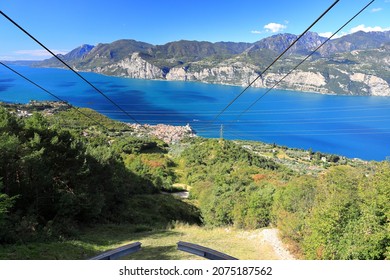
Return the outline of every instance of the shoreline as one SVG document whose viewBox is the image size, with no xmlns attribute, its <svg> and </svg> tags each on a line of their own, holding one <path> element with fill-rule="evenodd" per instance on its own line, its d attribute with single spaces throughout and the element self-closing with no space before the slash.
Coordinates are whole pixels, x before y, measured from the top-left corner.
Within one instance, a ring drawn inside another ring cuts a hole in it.
<svg viewBox="0 0 390 280">
<path fill-rule="evenodd" d="M 199 137 L 207 139 L 219 139 L 215 137 L 206 137 L 198 134 L 196 130 L 188 123 L 185 125 L 157 124 L 153 125 L 149 124 L 139 124 L 123 122 L 110 118 L 112 121 L 119 122 L 129 127 L 133 130 L 132 135 L 136 137 L 154 137 L 168 144 L 175 144 L 185 139 L 189 139 Z M 19 117 L 23 118 L 32 116 L 35 111 L 47 115 L 54 115 L 69 108 L 66 103 L 58 101 L 37 101 L 33 100 L 26 104 L 5 102 L 0 101 L 0 105 L 8 109 Z M 263 157 L 273 158 L 265 154 L 272 153 L 272 150 L 284 150 L 292 152 L 296 151 L 299 152 L 306 153 L 311 149 L 283 145 L 273 142 L 269 142 L 262 140 L 252 140 L 238 139 L 230 137 L 225 137 L 226 140 L 234 142 L 251 151 L 257 154 L 256 150 L 252 150 L 252 145 L 260 145 L 268 151 L 264 154 L 259 154 Z M 341 160 L 348 160 L 366 164 L 370 161 L 374 161 L 379 162 L 387 159 L 379 160 L 364 159 L 357 157 L 351 157 L 338 153 L 323 152 L 320 150 L 311 150 L 313 155 L 317 153 L 326 158 L 333 155 L 339 156 Z M 283 164 L 282 159 L 275 159 Z M 325 163 L 328 162 L 324 159 L 320 159 Z M 87 108 L 89 109 L 99 113 L 93 109 Z"/>
<path fill-rule="evenodd" d="M 110 75 L 103 73 L 90 70 L 80 70 L 74 67 L 74 70 L 80 73 L 91 73 L 108 77 L 122 78 L 127 79 L 145 81 L 173 82 L 186 83 L 196 83 L 210 85 L 214 85 L 235 87 L 244 89 L 246 86 L 234 84 L 224 83 L 215 83 L 204 81 L 182 80 L 153 79 L 134 78 L 122 75 L 123 76 L 117 75 Z M 311 91 L 305 91 L 288 88 L 275 87 L 270 91 L 275 90 L 293 92 L 297 92 L 305 94 L 311 94 L 331 96 L 335 96 L 358 97 L 363 96 L 372 97 L 379 97 L 390 98 L 390 96 L 372 95 L 345 94 L 341 94 L 329 92 Z M 61 67 L 39 67 L 23 65 L 17 65 L 31 68 L 44 69 L 59 69 L 63 70 L 70 71 L 69 69 Z M 249 88 L 257 89 L 270 90 L 272 87 L 262 87 L 252 86 Z"/>
<path fill-rule="evenodd" d="M 225 134 L 227 139 L 238 139 L 259 141 L 307 150 L 311 148 L 315 151 L 320 151 L 324 153 L 332 153 L 352 158 L 381 161 L 385 160 L 389 150 L 381 144 L 388 140 L 390 128 L 388 123 L 381 121 L 390 118 L 389 111 L 389 97 L 381 98 L 362 96 L 358 98 L 350 98 L 342 96 L 329 96 L 284 90 L 276 90 L 267 96 L 267 100 L 263 100 L 262 111 L 258 110 L 248 115 L 248 122 L 236 122 L 231 127 L 240 131 L 249 131 L 246 136 L 236 137 L 230 134 Z M 200 136 L 210 138 L 219 138 L 219 126 L 211 131 L 205 132 L 201 129 L 202 121 L 207 122 L 210 117 L 201 110 L 216 110 L 220 107 L 238 92 L 240 88 L 234 88 L 227 85 L 208 84 L 197 82 L 186 83 L 182 81 L 174 81 L 168 84 L 159 81 L 114 77 L 91 72 L 85 76 L 94 81 L 102 81 L 98 85 L 111 94 L 110 86 L 117 84 L 122 86 L 118 89 L 113 87 L 112 92 L 116 94 L 117 102 L 127 103 L 125 109 L 136 113 L 140 110 L 160 110 L 164 113 L 172 112 L 186 118 L 181 118 L 152 116 L 148 118 L 143 115 L 139 118 L 142 123 L 154 124 L 163 123 L 182 125 L 189 123 Z M 83 90 L 89 90 L 81 83 L 74 84 L 69 90 L 60 85 L 70 74 L 63 69 L 53 68 L 20 68 L 21 72 L 30 69 L 32 73 L 42 73 L 49 75 L 54 72 L 59 78 L 54 81 L 59 83 L 54 89 L 60 91 L 64 90 L 64 100 L 70 99 L 75 106 L 92 108 L 115 120 L 132 122 L 118 115 L 110 114 L 111 109 L 107 104 L 101 105 L 88 101 L 96 95 L 82 95 Z M 22 94 L 26 84 L 15 80 L 12 84 L 12 88 L 5 91 L 3 97 L 7 102 L 26 104 L 32 99 L 39 100 L 51 100 L 44 93 Z M 248 102 L 265 91 L 261 89 L 255 89 L 247 94 L 244 101 Z M 131 99 L 132 95 L 123 95 L 122 92 L 134 89 L 145 91 L 135 96 L 139 102 Z M 173 92 L 169 95 L 159 95 L 159 89 Z M 190 97 L 183 99 L 178 99 L 179 95 L 186 96 L 187 90 Z M 368 149 L 363 146 L 373 142 L 372 147 Z M 194 102 L 194 108 L 190 108 L 192 103 L 187 102 Z M 180 108 L 190 104 L 189 108 Z M 238 104 L 239 109 L 245 105 Z M 46 84 L 42 79 L 41 84 Z M 181 105 L 175 104 L 179 101 Z M 357 137 L 352 135 L 363 135 Z"/>
</svg>

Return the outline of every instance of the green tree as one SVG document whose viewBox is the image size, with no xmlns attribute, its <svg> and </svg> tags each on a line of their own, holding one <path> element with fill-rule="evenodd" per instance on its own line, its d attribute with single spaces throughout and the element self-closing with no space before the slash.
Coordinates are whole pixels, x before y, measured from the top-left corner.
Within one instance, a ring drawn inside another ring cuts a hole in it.
<svg viewBox="0 0 390 280">
<path fill-rule="evenodd" d="M 6 218 L 10 208 L 13 206 L 14 200 L 15 199 L 11 198 L 6 194 L 2 192 L 3 186 L 1 180 L 0 181 L 0 225 L 4 225 L 3 224 Z"/>
<path fill-rule="evenodd" d="M 246 208 L 242 217 L 244 222 L 244 228 L 249 228 L 253 229 L 258 228 L 265 227 L 269 225 L 271 220 L 271 211 L 273 203 L 275 188 L 271 185 L 267 185 L 259 187 L 255 186 L 253 187 L 248 187 L 246 191 L 245 190 L 246 198 L 244 204 Z"/>
<path fill-rule="evenodd" d="M 279 186 L 276 190 L 272 207 L 273 221 L 281 231 L 283 236 L 288 238 L 297 244 L 300 245 L 303 240 L 306 221 L 314 203 L 316 193 L 317 183 L 315 179 L 307 176 L 303 176 L 301 177 L 292 179 L 287 185 Z"/>
<path fill-rule="evenodd" d="M 346 232 L 350 235 L 342 239 L 348 249 L 345 258 L 362 259 L 379 259 L 390 258 L 390 205 L 389 201 L 390 195 L 390 165 L 387 161 L 377 164 L 373 174 L 368 176 L 366 179 L 361 181 L 359 185 L 359 191 L 361 215 L 359 219 L 350 225 L 350 229 Z"/>
<path fill-rule="evenodd" d="M 359 200 L 358 193 L 358 186 L 359 182 L 362 178 L 361 174 L 355 170 L 349 167 L 336 167 L 331 169 L 329 173 L 324 176 L 323 182 L 317 189 L 317 195 L 311 213 L 306 222 L 305 233 L 303 241 L 303 246 L 306 256 L 310 259 L 342 259 L 342 247 L 340 243 L 340 237 L 343 236 L 348 225 L 353 221 L 359 218 L 360 214 L 360 210 L 358 204 Z"/>
</svg>

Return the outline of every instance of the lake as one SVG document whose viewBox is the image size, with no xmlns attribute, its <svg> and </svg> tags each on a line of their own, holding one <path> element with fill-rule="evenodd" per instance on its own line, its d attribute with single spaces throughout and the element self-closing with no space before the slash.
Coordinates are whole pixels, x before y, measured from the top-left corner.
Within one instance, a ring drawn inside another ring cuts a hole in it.
<svg viewBox="0 0 390 280">
<path fill-rule="evenodd" d="M 390 156 L 390 97 L 341 96 L 278 90 L 273 90 L 258 102 L 251 110 L 239 117 L 242 112 L 255 100 L 265 92 L 265 90 L 251 88 L 217 119 L 214 118 L 230 101 L 242 91 L 243 87 L 217 85 L 189 82 L 154 81 L 112 77 L 91 73 L 83 73 L 84 76 L 137 120 L 141 123 L 183 125 L 190 124 L 201 137 L 220 137 L 221 125 L 223 125 L 223 137 L 227 139 L 235 139 L 254 140 L 297 148 L 301 148 L 370 160 L 385 160 L 386 156 Z M 14 66 L 14 68 L 38 84 L 76 106 L 91 108 L 116 120 L 131 122 L 129 118 L 70 71 L 59 69 L 45 69 Z M 0 67 L 0 101 L 26 103 L 32 100 L 56 100 L 43 91 L 12 73 L 4 67 Z"/>
</svg>

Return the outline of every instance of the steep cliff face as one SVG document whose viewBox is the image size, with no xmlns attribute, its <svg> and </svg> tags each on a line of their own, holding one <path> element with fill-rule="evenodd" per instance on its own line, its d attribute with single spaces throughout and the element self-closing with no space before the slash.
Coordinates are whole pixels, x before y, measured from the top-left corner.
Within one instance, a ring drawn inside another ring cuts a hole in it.
<svg viewBox="0 0 390 280">
<path fill-rule="evenodd" d="M 139 53 L 134 53 L 129 57 L 125 58 L 117 63 L 110 65 L 104 67 L 96 68 L 96 72 L 111 75 L 124 76 L 124 77 L 144 79 L 163 79 L 165 75 L 163 71 L 159 68 L 146 61 L 141 57 Z"/>
<path fill-rule="evenodd" d="M 361 73 L 355 73 L 351 75 L 350 76 L 351 81 L 363 83 L 363 84 L 367 85 L 368 89 L 368 93 L 371 95 L 378 96 L 390 96 L 390 86 L 384 79 L 377 77 L 373 75 L 369 75 Z"/>
<path fill-rule="evenodd" d="M 373 74 L 366 74 L 358 72 L 359 67 L 353 66 L 331 65 L 331 67 L 318 70 L 319 66 L 313 67 L 307 67 L 306 70 L 295 70 L 285 78 L 286 72 L 268 72 L 253 83 L 252 87 L 266 88 L 275 87 L 281 89 L 332 94 L 390 96 L 390 85 L 385 79 Z M 258 69 L 255 65 L 241 62 L 223 62 L 214 66 L 208 67 L 195 63 L 191 66 L 181 67 L 174 67 L 165 71 L 147 61 L 138 52 L 114 64 L 101 67 L 97 67 L 91 71 L 108 75 L 113 75 L 132 78 L 147 79 L 165 79 L 171 81 L 196 81 L 208 83 L 247 86 L 259 75 Z M 350 74 L 345 68 L 356 72 Z"/>
<path fill-rule="evenodd" d="M 286 77 L 286 73 L 268 73 L 261 77 L 252 85 L 253 87 L 268 88 L 272 87 L 277 83 L 276 88 L 300 91 L 334 94 L 369 95 L 380 96 L 390 96 L 390 84 L 382 78 L 372 75 L 360 73 L 348 74 L 350 73 L 340 70 L 333 70 L 338 74 L 329 75 L 316 71 L 308 71 L 296 70 Z M 166 75 L 166 80 L 197 81 L 211 83 L 246 86 L 258 76 L 255 66 L 239 63 L 232 65 L 225 65 L 199 70 L 201 71 L 192 71 L 183 67 L 176 67 L 171 69 Z"/>
<path fill-rule="evenodd" d="M 256 67 L 252 65 L 245 65 L 241 63 L 236 63 L 235 65 L 214 67 L 209 69 L 204 69 L 198 72 L 189 72 L 184 68 L 173 68 L 166 76 L 166 80 L 196 81 L 214 83 L 246 86 L 258 76 L 258 73 L 255 71 Z M 317 73 L 300 71 L 296 71 L 284 79 L 276 88 L 290 89 L 302 91 L 318 92 L 323 93 L 331 93 L 326 87 L 326 79 L 321 73 Z M 268 88 L 272 87 L 281 79 L 286 75 L 283 73 L 269 73 L 261 77 L 252 85 L 253 87 Z"/>
<path fill-rule="evenodd" d="M 232 65 L 221 65 L 214 67 L 208 68 L 204 68 L 198 71 L 194 71 L 189 68 L 178 67 L 172 68 L 167 74 L 165 79 L 169 80 L 196 81 L 212 83 L 226 84 L 237 85 L 248 85 L 257 75 L 255 72 L 255 67 L 252 65 L 246 65 L 242 63 L 236 63 Z"/>
<path fill-rule="evenodd" d="M 277 88 L 290 89 L 300 91 L 312 92 L 325 93 L 334 93 L 329 89 L 327 87 L 327 80 L 320 72 L 294 71 L 296 72 L 293 72 L 285 78 L 278 84 Z M 285 76 L 284 72 L 283 74 L 270 73 L 270 74 L 265 75 L 263 82 L 263 87 L 272 87 Z"/>
</svg>

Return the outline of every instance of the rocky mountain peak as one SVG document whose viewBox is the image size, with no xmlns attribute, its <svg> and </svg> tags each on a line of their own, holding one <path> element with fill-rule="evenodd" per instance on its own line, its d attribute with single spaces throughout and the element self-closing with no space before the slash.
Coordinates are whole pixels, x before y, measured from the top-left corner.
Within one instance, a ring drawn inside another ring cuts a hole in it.
<svg viewBox="0 0 390 280">
<path fill-rule="evenodd" d="M 299 36 L 293 34 L 285 33 L 283 34 L 279 34 L 271 36 L 261 40 L 255 43 L 256 49 L 267 49 L 272 50 L 278 53 L 282 52 L 294 42 Z M 327 39 L 320 36 L 314 32 L 308 32 L 290 49 L 289 54 L 305 54 L 310 52 Z"/>
<path fill-rule="evenodd" d="M 64 56 L 64 58 L 68 60 L 82 59 L 95 47 L 92 45 L 85 44 L 73 50 Z"/>
</svg>

